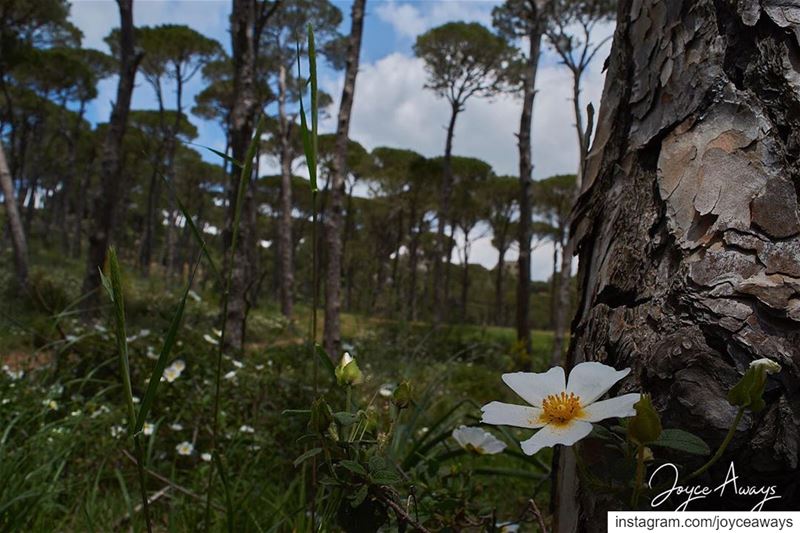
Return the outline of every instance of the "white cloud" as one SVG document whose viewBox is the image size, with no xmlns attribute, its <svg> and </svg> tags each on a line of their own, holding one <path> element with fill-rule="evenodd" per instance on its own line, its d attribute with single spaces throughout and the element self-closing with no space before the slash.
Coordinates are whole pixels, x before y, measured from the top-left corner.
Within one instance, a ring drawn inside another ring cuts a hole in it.
<svg viewBox="0 0 800 533">
<path fill-rule="evenodd" d="M 418 35 L 431 28 L 450 21 L 458 20 L 472 22 L 479 22 L 486 26 L 491 26 L 491 8 L 499 2 L 491 1 L 436 1 L 414 2 L 401 2 L 394 0 L 388 0 L 378 4 L 375 13 L 380 20 L 391 25 L 398 37 L 413 39 Z"/>
</svg>

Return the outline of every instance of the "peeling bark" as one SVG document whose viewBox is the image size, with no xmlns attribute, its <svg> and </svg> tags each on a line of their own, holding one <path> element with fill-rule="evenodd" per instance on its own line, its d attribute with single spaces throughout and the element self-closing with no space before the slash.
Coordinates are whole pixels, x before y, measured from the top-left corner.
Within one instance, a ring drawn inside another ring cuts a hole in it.
<svg viewBox="0 0 800 533">
<path fill-rule="evenodd" d="M 640 389 L 651 393 L 666 427 L 679 427 L 701 435 L 713 448 L 719 445 L 736 412 L 724 397 L 752 360 L 766 356 L 781 363 L 783 372 L 768 382 L 764 412 L 745 417 L 723 459 L 707 474 L 711 480 L 723 479 L 729 460 L 736 460 L 737 474 L 751 485 L 776 484 L 782 497 L 771 509 L 797 501 L 800 434 L 800 222 L 798 215 L 800 132 L 800 8 L 778 0 L 670 0 L 622 0 L 594 143 L 590 151 L 573 229 L 580 259 L 578 312 L 574 322 L 568 363 L 593 360 L 634 371 L 620 386 L 620 392 Z M 603 531 L 608 503 L 600 493 L 580 489 L 571 452 L 560 454 L 557 531 Z"/>
</svg>

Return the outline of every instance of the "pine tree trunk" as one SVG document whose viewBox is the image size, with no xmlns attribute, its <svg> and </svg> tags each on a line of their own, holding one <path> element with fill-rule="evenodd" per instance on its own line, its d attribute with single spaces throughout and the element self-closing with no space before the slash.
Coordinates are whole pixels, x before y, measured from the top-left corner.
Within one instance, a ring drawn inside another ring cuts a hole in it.
<svg viewBox="0 0 800 533">
<path fill-rule="evenodd" d="M 503 312 L 503 295 L 504 289 L 503 284 L 504 280 L 505 260 L 505 255 L 508 248 L 504 242 L 499 245 L 499 249 L 497 271 L 495 275 L 495 283 L 494 324 L 499 326 L 504 325 Z"/>
<path fill-rule="evenodd" d="M 22 223 L 15 199 L 13 183 L 9 168 L 7 164 L 3 147 L 0 144 L 0 184 L 4 198 L 4 203 L 14 254 L 16 276 L 18 284 L 22 288 L 26 287 L 28 272 L 28 256 L 26 239 Z"/>
<path fill-rule="evenodd" d="M 228 268 L 232 274 L 228 295 L 228 307 L 225 319 L 226 344 L 235 349 L 242 350 L 244 342 L 247 308 L 247 291 L 253 277 L 255 258 L 255 216 L 254 187 L 251 181 L 246 188 L 242 206 L 237 246 L 230 252 L 241 169 L 232 164 L 224 243 Z M 234 0 L 231 18 L 231 32 L 234 68 L 234 103 L 230 118 L 231 156 L 237 161 L 244 161 L 254 129 L 255 118 L 259 105 L 255 91 L 256 59 L 256 0 Z"/>
<path fill-rule="evenodd" d="M 518 140 L 520 177 L 519 218 L 517 239 L 519 244 L 517 293 L 516 302 L 516 319 L 517 341 L 523 345 L 528 354 L 532 351 L 530 331 L 530 285 L 532 232 L 531 228 L 532 206 L 532 193 L 531 130 L 536 79 L 543 29 L 539 24 L 532 24 L 526 68 L 526 74 L 523 81 L 523 103 Z"/>
<path fill-rule="evenodd" d="M 281 171 L 280 196 L 280 212 L 278 222 L 279 237 L 278 241 L 280 281 L 279 279 L 281 310 L 283 315 L 287 318 L 291 318 L 293 311 L 293 288 L 294 282 L 293 273 L 292 204 L 292 186 L 290 133 L 290 126 L 285 110 L 287 89 L 286 82 L 286 67 L 281 64 L 279 74 L 279 93 L 278 97 L 281 138 L 281 151 L 280 155 Z"/>
<path fill-rule="evenodd" d="M 330 357 L 338 359 L 341 345 L 340 330 L 342 252 L 342 234 L 343 204 L 345 193 L 345 180 L 348 170 L 346 161 L 350 121 L 360 54 L 366 0 L 354 0 L 351 15 L 351 32 L 348 43 L 345 72 L 345 79 L 338 116 L 330 195 L 330 211 L 327 221 L 326 233 L 328 254 L 327 263 L 324 335 L 324 348 Z"/>
<path fill-rule="evenodd" d="M 453 187 L 452 164 L 452 145 L 457 117 L 461 109 L 458 103 L 452 103 L 450 120 L 448 125 L 443 166 L 443 177 L 440 190 L 439 207 L 437 215 L 437 239 L 436 246 L 440 253 L 434 265 L 433 272 L 433 302 L 434 320 L 438 323 L 444 319 L 444 311 L 447 306 L 448 294 L 448 283 L 446 278 L 445 283 L 441 282 L 443 277 L 448 278 L 452 246 L 446 243 L 446 228 L 450 215 L 450 202 Z"/>
<path fill-rule="evenodd" d="M 99 193 L 94 199 L 92 224 L 89 234 L 89 248 L 87 264 L 82 292 L 95 294 L 100 285 L 99 269 L 103 267 L 107 250 L 115 222 L 118 203 L 122 196 L 121 175 L 121 152 L 134 85 L 136 71 L 142 56 L 135 50 L 135 38 L 133 20 L 133 0 L 117 0 L 120 16 L 120 52 L 119 63 L 120 69 L 116 100 L 113 107 L 102 150 L 100 176 L 101 185 Z M 94 300 L 94 296 L 88 300 Z"/>
<path fill-rule="evenodd" d="M 800 9 L 775 1 L 733 0 L 622 0 L 619 10 L 595 141 L 589 155 L 573 228 L 579 255 L 579 301 L 568 358 L 570 364 L 595 359 L 618 368 L 633 367 L 619 391 L 640 390 L 651 393 L 666 427 L 680 427 L 702 436 L 714 449 L 720 444 L 736 413 L 724 397 L 753 359 L 768 357 L 782 364 L 783 371 L 767 383 L 766 408 L 756 415 L 746 414 L 722 460 L 696 483 L 717 486 L 725 477 L 730 461 L 735 459 L 736 474 L 750 486 L 776 485 L 781 496 L 770 509 L 797 503 L 800 436 L 800 336 L 800 298 L 800 220 L 796 196 L 800 181 L 800 98 L 795 57 Z M 602 493 L 580 487 L 571 450 L 561 450 L 557 490 L 557 532 L 605 530 L 607 504 Z"/>
</svg>

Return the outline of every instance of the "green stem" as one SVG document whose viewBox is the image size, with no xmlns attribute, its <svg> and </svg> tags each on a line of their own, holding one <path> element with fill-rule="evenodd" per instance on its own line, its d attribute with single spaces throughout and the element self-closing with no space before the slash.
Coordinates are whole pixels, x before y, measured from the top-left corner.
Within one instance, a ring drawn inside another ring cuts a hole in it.
<svg viewBox="0 0 800 533">
<path fill-rule="evenodd" d="M 687 481 L 696 478 L 704 473 L 721 458 L 724 452 L 734 437 L 736 430 L 745 410 L 744 406 L 740 407 L 732 424 L 725 438 L 715 453 L 709 461 L 688 476 L 684 481 Z"/>
<path fill-rule="evenodd" d="M 637 449 L 637 458 L 635 479 L 635 483 L 631 501 L 631 509 L 637 509 L 641 489 L 643 482 L 645 468 L 644 467 L 644 452 L 645 448 L 643 445 L 639 445 Z"/>
<path fill-rule="evenodd" d="M 139 435 L 135 435 L 134 440 L 137 466 L 139 481 L 141 489 L 143 511 L 148 533 L 152 533 L 152 527 L 149 509 L 149 504 L 146 489 L 146 485 L 144 469 L 144 456 Z M 134 520 L 132 516 L 130 520 Z"/>
</svg>

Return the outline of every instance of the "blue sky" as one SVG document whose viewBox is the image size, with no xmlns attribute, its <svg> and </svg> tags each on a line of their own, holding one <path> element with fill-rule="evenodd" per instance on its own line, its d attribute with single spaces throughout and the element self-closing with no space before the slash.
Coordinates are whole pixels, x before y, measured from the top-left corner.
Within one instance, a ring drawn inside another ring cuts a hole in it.
<svg viewBox="0 0 800 533">
<path fill-rule="evenodd" d="M 491 25 L 491 10 L 498 2 L 487 0 L 367 0 L 361 66 L 357 80 L 350 137 L 370 149 L 381 145 L 413 149 L 427 156 L 441 155 L 444 145 L 449 106 L 424 89 L 425 75 L 422 63 L 413 56 L 412 47 L 416 36 L 430 28 L 452 20 L 475 21 Z M 534 111 L 533 142 L 534 178 L 539 179 L 560 173 L 574 173 L 577 166 L 577 144 L 570 101 L 571 89 L 569 73 L 558 61 L 554 53 L 546 48 L 540 62 Z M 518 164 L 515 133 L 518 127 L 521 101 L 511 94 L 490 100 L 469 101 L 465 112 L 459 116 L 454 141 L 455 154 L 482 158 L 492 164 L 498 174 L 516 175 Z M 134 22 L 138 25 L 173 23 L 185 24 L 220 42 L 229 50 L 228 18 L 231 1 L 217 0 L 134 0 Z M 113 0 L 77 0 L 72 3 L 71 19 L 84 33 L 84 46 L 108 51 L 103 39 L 118 22 L 117 5 Z M 321 132 L 332 131 L 342 83 L 342 75 L 324 65 L 320 72 L 320 87 L 334 97 L 334 104 L 321 124 Z M 603 50 L 585 77 L 583 107 L 591 101 L 597 110 L 603 82 L 601 67 L 608 50 Z M 91 121 L 107 121 L 116 89 L 116 79 L 101 82 L 99 95 L 87 112 Z M 470 261 L 492 268 L 496 263 L 497 255 L 484 228 L 477 228 Z M 217 124 L 190 117 L 200 133 L 196 142 L 220 149 L 224 149 L 224 135 Z M 546 279 L 551 271 L 552 247 L 543 243 L 533 253 L 533 278 Z M 139 78 L 132 102 L 133 109 L 150 109 L 155 107 L 154 95 L 143 79 Z M 194 96 L 204 86 L 199 73 L 186 87 L 185 101 L 191 106 Z M 349 31 L 350 1 L 333 1 L 343 13 L 342 33 Z M 611 33 L 611 26 L 598 31 L 598 40 Z M 267 173 L 275 163 L 267 161 L 261 164 Z M 516 258 L 513 251 L 507 259 Z M 204 154 L 211 161 L 215 156 Z"/>
</svg>

